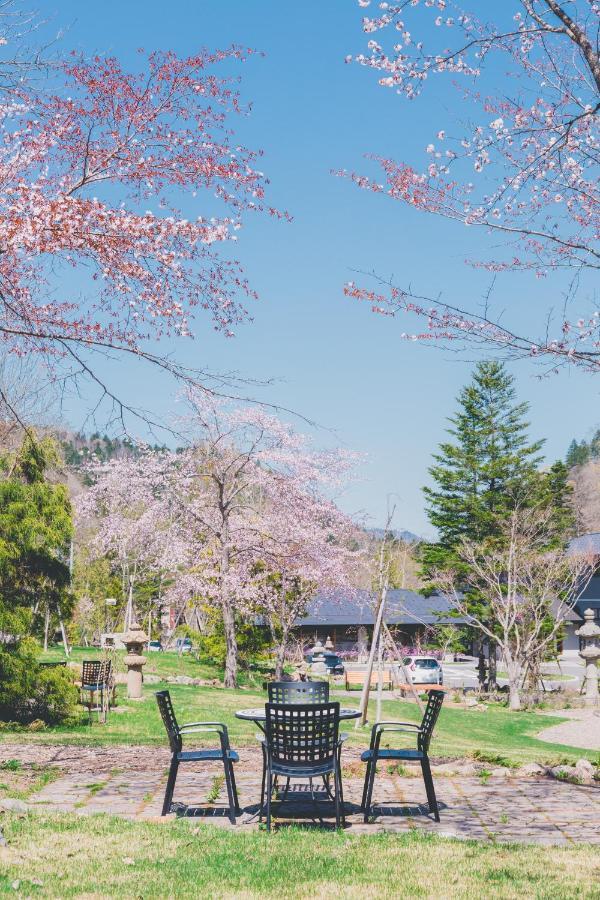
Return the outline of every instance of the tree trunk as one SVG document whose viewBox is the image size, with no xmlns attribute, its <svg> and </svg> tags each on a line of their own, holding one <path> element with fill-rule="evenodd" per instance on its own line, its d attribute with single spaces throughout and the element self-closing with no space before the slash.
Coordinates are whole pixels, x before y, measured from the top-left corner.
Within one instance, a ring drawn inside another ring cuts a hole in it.
<svg viewBox="0 0 600 900">
<path fill-rule="evenodd" d="M 488 692 L 495 692 L 497 689 L 497 669 L 496 648 L 496 644 L 492 640 L 488 640 Z"/>
<path fill-rule="evenodd" d="M 376 618 L 374 625 L 371 645 L 365 678 L 361 694 L 361 698 L 359 707 L 360 711 L 360 717 L 355 720 L 355 729 L 365 725 L 367 721 L 367 716 L 370 685 L 376 650 L 379 643 L 387 593 L 387 582 L 382 588 L 380 596 L 379 605 Z"/>
<path fill-rule="evenodd" d="M 237 643 L 235 627 L 235 620 L 233 608 L 229 597 L 225 596 L 222 600 L 222 611 L 226 648 L 226 653 L 224 677 L 224 686 L 227 688 L 237 688 L 237 670 L 238 666 L 237 653 Z"/>
<path fill-rule="evenodd" d="M 44 646 L 43 648 L 45 652 L 48 650 L 48 639 L 50 619 L 50 610 L 47 604 L 45 613 L 44 634 Z"/>
<path fill-rule="evenodd" d="M 511 710 L 516 711 L 521 710 L 520 682 L 521 680 L 521 666 L 515 661 L 505 655 L 509 685 L 509 706 Z"/>
<path fill-rule="evenodd" d="M 275 679 L 278 681 L 282 680 L 284 673 L 284 666 L 286 661 L 288 640 L 289 636 L 288 631 L 284 629 L 282 633 L 281 639 L 277 647 L 275 671 Z"/>
</svg>

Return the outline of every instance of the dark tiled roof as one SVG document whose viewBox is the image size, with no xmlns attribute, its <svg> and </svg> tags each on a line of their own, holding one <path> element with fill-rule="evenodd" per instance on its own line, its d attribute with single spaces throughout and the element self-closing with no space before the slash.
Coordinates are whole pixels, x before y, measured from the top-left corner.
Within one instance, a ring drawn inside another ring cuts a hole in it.
<svg viewBox="0 0 600 900">
<path fill-rule="evenodd" d="M 569 544 L 569 551 L 572 553 L 591 553 L 600 555 L 600 533 L 588 533 L 576 537 L 571 540 Z"/>
<path fill-rule="evenodd" d="M 317 595 L 310 605 L 307 615 L 295 622 L 296 626 L 347 625 L 374 625 L 374 616 L 372 595 L 367 590 L 347 596 L 342 593 L 331 595 Z M 438 595 L 426 597 L 409 590 L 390 590 L 387 597 L 385 619 L 388 624 L 422 624 L 426 625 L 450 623 L 459 625 L 467 622 L 464 618 L 451 615 L 452 607 L 446 599 Z"/>
</svg>

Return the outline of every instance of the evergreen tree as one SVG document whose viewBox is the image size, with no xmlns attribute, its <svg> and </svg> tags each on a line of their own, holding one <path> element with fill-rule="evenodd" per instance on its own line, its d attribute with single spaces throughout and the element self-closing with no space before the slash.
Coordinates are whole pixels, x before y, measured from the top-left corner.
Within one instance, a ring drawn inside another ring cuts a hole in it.
<svg viewBox="0 0 600 900">
<path fill-rule="evenodd" d="M 588 445 L 585 440 L 579 443 L 574 439 L 569 446 L 566 457 L 566 464 L 569 469 L 579 465 L 582 465 L 589 461 L 591 455 L 598 456 L 598 431 L 595 436 L 592 444 L 594 451 Z"/>
<path fill-rule="evenodd" d="M 525 419 L 528 409 L 528 403 L 515 403 L 514 379 L 498 361 L 485 361 L 477 365 L 470 384 L 461 391 L 458 399 L 459 409 L 451 419 L 448 433 L 453 440 L 441 443 L 438 453 L 434 455 L 435 464 L 429 470 L 436 485 L 424 489 L 429 520 L 439 532 L 439 542 L 425 546 L 422 553 L 423 574 L 427 577 L 434 569 L 455 564 L 454 550 L 462 538 L 480 542 L 499 532 L 499 525 L 516 503 L 530 492 L 536 479 L 543 441 L 529 443 L 527 435 L 528 423 Z"/>
<path fill-rule="evenodd" d="M 21 720 L 44 718 L 48 721 L 58 721 L 71 710 L 75 692 L 66 672 L 42 672 L 36 662 L 39 646 L 31 637 L 35 613 L 47 608 L 66 618 L 73 607 L 69 586 L 68 550 L 72 532 L 71 509 L 66 487 L 46 481 L 46 470 L 56 460 L 54 447 L 50 441 L 38 442 L 28 434 L 17 454 L 0 457 L 0 717 Z"/>
</svg>

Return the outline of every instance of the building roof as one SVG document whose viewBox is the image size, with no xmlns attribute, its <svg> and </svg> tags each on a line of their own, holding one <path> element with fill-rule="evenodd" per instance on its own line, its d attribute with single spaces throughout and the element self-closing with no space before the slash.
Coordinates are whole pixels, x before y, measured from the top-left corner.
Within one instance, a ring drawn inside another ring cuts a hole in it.
<svg viewBox="0 0 600 900">
<path fill-rule="evenodd" d="M 358 591 L 349 596 L 341 592 L 334 594 L 318 594 L 310 605 L 306 616 L 296 620 L 295 626 L 326 626 L 374 625 L 374 615 L 372 595 L 369 591 Z M 436 594 L 425 597 L 413 591 L 400 589 L 388 591 L 385 616 L 385 620 L 388 625 L 402 625 L 465 624 L 467 619 L 453 614 L 452 605 L 443 597 Z"/>
<path fill-rule="evenodd" d="M 589 533 L 578 536 L 572 539 L 569 543 L 569 552 L 574 553 L 591 553 L 600 556 L 600 532 Z"/>
</svg>

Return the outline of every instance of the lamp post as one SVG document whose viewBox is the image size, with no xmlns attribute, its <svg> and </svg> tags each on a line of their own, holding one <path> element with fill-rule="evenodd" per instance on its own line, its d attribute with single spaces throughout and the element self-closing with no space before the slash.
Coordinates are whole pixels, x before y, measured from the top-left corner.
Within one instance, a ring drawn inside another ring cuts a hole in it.
<svg viewBox="0 0 600 900">
<path fill-rule="evenodd" d="M 117 599 L 108 597 L 109 598 L 105 598 L 105 634 L 104 643 L 106 643 L 106 638 L 109 631 L 109 607 L 115 607 L 117 603 Z M 111 622 L 112 625 L 112 619 Z"/>
<path fill-rule="evenodd" d="M 584 660 L 586 665 L 585 688 L 585 703 L 589 706 L 598 706 L 599 701 L 598 674 L 597 664 L 600 657 L 600 626 L 594 623 L 594 611 L 588 608 L 584 613 L 584 625 L 575 632 L 581 639 L 581 647 L 579 654 Z"/>
</svg>

